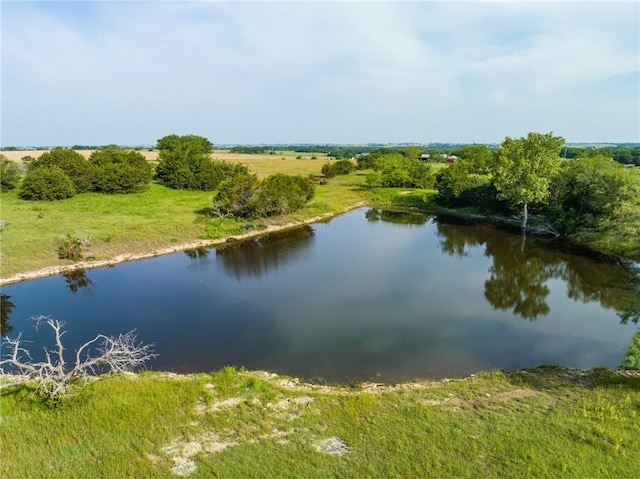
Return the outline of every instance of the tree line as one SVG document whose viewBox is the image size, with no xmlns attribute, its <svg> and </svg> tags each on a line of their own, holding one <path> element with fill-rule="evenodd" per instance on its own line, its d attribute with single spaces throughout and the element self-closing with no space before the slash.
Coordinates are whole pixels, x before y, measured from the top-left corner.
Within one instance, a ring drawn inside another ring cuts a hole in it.
<svg viewBox="0 0 640 479">
<path fill-rule="evenodd" d="M 244 217 L 262 217 L 288 213 L 301 208 L 313 197 L 315 190 L 310 178 L 280 174 L 273 175 L 261 181 L 242 164 L 210 159 L 214 145 L 206 138 L 195 135 L 180 136 L 173 134 L 159 139 L 156 146 L 159 151 L 158 162 L 155 168 L 137 151 L 123 149 L 113 145 L 95 151 L 86 159 L 73 149 L 56 148 L 44 153 L 36 159 L 27 158 L 24 176 L 17 164 L 0 155 L 0 185 L 4 190 L 18 188 L 19 198 L 33 201 L 66 199 L 80 193 L 92 192 L 112 194 L 128 194 L 145 191 L 154 180 L 170 188 L 191 190 L 214 191 L 213 212 L 222 218 L 229 216 Z"/>
<path fill-rule="evenodd" d="M 558 236 L 574 236 L 587 239 L 606 233 L 617 242 L 625 242 L 637 255 L 640 250 L 640 169 L 626 168 L 601 150 L 584 152 L 574 158 L 565 158 L 563 148 L 564 140 L 552 134 L 530 133 L 524 138 L 507 138 L 494 153 L 482 145 L 468 145 L 458 152 L 459 160 L 438 172 L 435 185 L 438 192 L 438 201 L 445 206 L 459 207 L 472 206 L 486 212 L 506 215 L 520 214 L 523 228 L 527 227 L 530 212 L 535 216 L 537 228 L 551 232 Z"/>
</svg>

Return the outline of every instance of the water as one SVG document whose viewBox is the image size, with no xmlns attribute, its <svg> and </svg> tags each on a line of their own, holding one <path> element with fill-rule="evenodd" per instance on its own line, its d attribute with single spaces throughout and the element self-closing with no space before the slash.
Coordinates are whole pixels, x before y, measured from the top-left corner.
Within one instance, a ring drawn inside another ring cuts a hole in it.
<svg viewBox="0 0 640 479">
<path fill-rule="evenodd" d="M 420 213 L 403 213 L 364 208 L 332 220 L 215 249 L 185 252 L 68 275 L 51 277 L 3 287 L 3 332 L 12 337 L 21 332 L 33 351 L 41 351 L 43 339 L 52 340 L 49 331 L 34 332 L 32 315 L 49 315 L 66 322 L 65 342 L 70 352 L 99 333 L 110 335 L 136 329 L 139 340 L 154 344 L 159 357 L 147 364 L 150 369 L 184 372 L 211 371 L 227 365 L 266 370 L 307 378 L 322 378 L 329 381 L 364 380 L 392 381 L 406 378 L 460 376 L 486 369 L 513 369 L 551 363 L 572 367 L 619 366 L 637 324 L 621 324 L 618 313 L 630 300 L 630 284 L 637 279 L 632 272 L 614 260 L 575 250 L 561 242 L 530 238 L 487 224 L 476 224 Z"/>
</svg>

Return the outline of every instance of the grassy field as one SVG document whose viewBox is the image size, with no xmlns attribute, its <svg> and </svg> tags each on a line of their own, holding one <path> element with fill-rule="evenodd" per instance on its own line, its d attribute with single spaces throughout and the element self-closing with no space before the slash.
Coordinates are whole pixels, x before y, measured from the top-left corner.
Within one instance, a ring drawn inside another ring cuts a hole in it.
<svg viewBox="0 0 640 479">
<path fill-rule="evenodd" d="M 242 233 L 246 223 L 227 218 L 222 224 L 208 213 L 214 192 L 174 190 L 154 183 L 146 192 L 126 195 L 82 194 L 66 200 L 51 202 L 32 202 L 19 199 L 16 191 L 3 192 L 0 219 L 6 223 L 1 232 L 1 260 L 0 277 L 4 278 L 49 267 L 67 266 L 73 262 L 58 259 L 57 244 L 68 235 L 88 239 L 90 243 L 83 255 L 93 261 L 109 260 L 118 256 L 142 254 L 203 240 L 215 240 Z M 372 190 L 364 187 L 366 173 L 356 172 L 350 175 L 333 178 L 316 186 L 316 194 L 307 207 L 289 216 L 261 220 L 265 225 L 278 226 L 309 220 L 318 216 L 341 212 L 360 204 L 380 203 L 425 206 L 422 200 L 426 195 L 433 196 L 435 192 L 420 191 L 402 192 L 382 189 Z M 217 150 L 212 156 L 226 161 L 243 163 L 261 179 L 275 173 L 295 174 L 320 178 L 322 165 L 327 161 L 326 156 L 307 154 L 300 155 L 294 152 L 280 152 L 276 155 L 233 154 Z M 10 152 L 4 152 L 10 159 L 18 160 L 27 153 L 37 157 L 37 152 Z M 151 160 L 155 160 L 157 152 L 142 152 Z M 81 151 L 86 157 L 92 152 Z"/>
<path fill-rule="evenodd" d="M 549 368 L 509 373 L 498 372 L 482 373 L 470 378 L 386 386 L 368 384 L 340 387 L 300 384 L 295 380 L 259 372 L 241 372 L 227 368 L 215 373 L 183 377 L 154 373 L 120 377 L 103 377 L 92 383 L 78 396 L 56 407 L 45 404 L 27 387 L 5 389 L 0 398 L 2 415 L 0 477 L 13 478 L 141 477 L 164 478 L 179 474 L 194 477 L 247 478 L 406 477 L 436 478 L 583 478 L 592 477 L 633 478 L 640 475 L 640 379 L 604 370 L 586 372 Z"/>
</svg>

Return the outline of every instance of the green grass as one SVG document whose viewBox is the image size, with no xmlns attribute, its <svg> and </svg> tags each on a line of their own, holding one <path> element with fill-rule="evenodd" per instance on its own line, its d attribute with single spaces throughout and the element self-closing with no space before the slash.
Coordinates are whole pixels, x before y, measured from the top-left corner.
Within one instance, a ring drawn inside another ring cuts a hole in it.
<svg viewBox="0 0 640 479">
<path fill-rule="evenodd" d="M 16 191 L 3 192 L 0 219 L 7 224 L 1 229 L 2 265 L 0 273 L 3 278 L 52 266 L 68 265 L 73 262 L 57 258 L 57 243 L 68 235 L 90 238 L 90 244 L 83 256 L 99 260 L 107 260 L 123 254 L 137 254 L 205 239 L 216 239 L 244 232 L 243 226 L 246 222 L 227 219 L 222 223 L 208 214 L 214 192 L 175 190 L 153 183 L 147 192 L 125 195 L 81 194 L 66 200 L 50 202 L 32 202 L 19 199 Z M 328 185 L 318 185 L 316 195 L 307 208 L 289 217 L 272 218 L 263 223 L 278 225 L 293 221 L 299 221 L 319 215 L 343 211 L 367 199 L 367 192 L 359 186 L 360 178 L 354 174 L 351 180 L 332 180 Z M 290 172 L 290 161 L 303 166 L 296 174 L 319 170 L 322 162 L 313 161 L 271 159 L 259 159 L 258 174 L 263 176 L 279 171 Z"/>
<path fill-rule="evenodd" d="M 57 258 L 57 241 L 68 234 L 89 238 L 92 244 L 84 254 L 99 259 L 110 258 L 118 254 L 148 251 L 164 246 L 191 241 L 200 237 L 204 229 L 202 212 L 211 202 L 212 194 L 208 192 L 180 191 L 153 184 L 147 192 L 127 195 L 106 195 L 91 193 L 82 194 L 66 200 L 51 202 L 30 202 L 19 199 L 15 192 L 2 193 L 2 220 L 7 223 L 2 229 L 2 276 L 6 277 L 19 272 L 70 263 Z"/>
<path fill-rule="evenodd" d="M 4 389 L 0 398 L 2 416 L 0 477 L 23 478 L 128 477 L 163 478 L 172 476 L 172 469 L 182 464 L 192 477 L 258 477 L 262 478 L 387 477 L 495 478 L 510 477 L 636 477 L 640 472 L 640 379 L 602 370 L 583 372 L 552 368 L 523 371 L 482 373 L 466 379 L 372 387 L 366 384 L 349 387 L 311 386 L 284 377 L 227 368 L 216 373 L 191 376 L 171 376 L 153 373 L 122 377 L 103 377 L 89 385 L 81 395 L 56 407 L 47 406 L 26 387 Z M 341 441 L 347 451 L 339 457 L 317 450 L 316 446 L 330 437 Z"/>
</svg>

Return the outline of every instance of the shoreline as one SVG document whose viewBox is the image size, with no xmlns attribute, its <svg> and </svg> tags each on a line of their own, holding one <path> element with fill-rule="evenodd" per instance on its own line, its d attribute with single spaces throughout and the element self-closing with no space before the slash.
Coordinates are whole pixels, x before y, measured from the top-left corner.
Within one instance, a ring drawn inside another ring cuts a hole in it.
<svg viewBox="0 0 640 479">
<path fill-rule="evenodd" d="M 355 209 L 374 205 L 363 201 L 337 211 L 329 212 L 302 220 L 290 222 L 278 225 L 269 225 L 264 229 L 244 233 L 216 239 L 203 239 L 177 245 L 169 246 L 142 253 L 123 253 L 107 259 L 77 262 L 71 264 L 46 267 L 38 270 L 22 272 L 5 278 L 0 278 L 0 286 L 12 284 L 72 272 L 78 270 L 95 269 L 105 267 L 112 267 L 121 263 L 142 260 L 194 249 L 212 247 L 236 240 L 243 240 L 318 222 L 339 216 Z M 519 223 L 510 218 L 497 215 L 486 215 L 461 212 L 451 208 L 439 207 L 425 209 L 415 208 L 420 210 L 438 214 L 449 215 L 464 219 L 483 221 L 510 226 L 515 228 Z M 614 258 L 620 261 L 630 263 L 640 268 L 640 262 L 634 259 L 621 257 L 613 253 L 594 249 L 590 245 L 570 240 L 580 247 L 592 252 Z M 529 234 L 548 236 L 548 231 L 531 228 Z M 410 207 L 400 206 L 401 208 L 415 209 Z"/>
<path fill-rule="evenodd" d="M 232 238 L 236 240 L 242 240 L 271 233 L 314 223 L 333 218 L 357 208 L 365 207 L 366 203 L 360 202 L 342 210 L 323 214 L 308 218 L 304 220 L 290 222 L 280 225 L 269 225 L 264 229 L 216 239 L 206 240 L 197 240 L 192 242 L 156 249 L 152 251 L 143 253 L 123 253 L 107 259 L 77 262 L 67 265 L 52 266 L 33 271 L 28 271 L 16 274 L 6 278 L 0 278 L 0 286 L 12 284 L 72 272 L 78 270 L 95 269 L 105 267 L 111 267 L 121 263 L 142 260 L 189 250 L 216 246 L 227 242 Z"/>
</svg>

